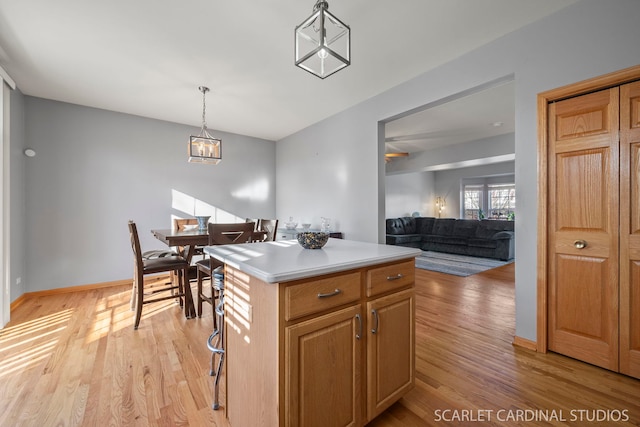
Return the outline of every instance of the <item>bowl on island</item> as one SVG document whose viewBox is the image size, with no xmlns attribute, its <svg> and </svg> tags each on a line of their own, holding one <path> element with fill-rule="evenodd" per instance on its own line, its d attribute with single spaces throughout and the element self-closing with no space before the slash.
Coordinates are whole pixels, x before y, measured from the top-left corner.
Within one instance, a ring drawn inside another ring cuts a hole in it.
<svg viewBox="0 0 640 427">
<path fill-rule="evenodd" d="M 302 223 L 301 225 L 302 227 L 305 231 L 309 229 L 311 226 L 311 224 L 309 223 Z"/>
<path fill-rule="evenodd" d="M 306 231 L 298 233 L 297 238 L 298 242 L 303 248 L 308 249 L 319 249 L 323 247 L 327 242 L 330 234 L 323 232 L 312 232 Z"/>
</svg>

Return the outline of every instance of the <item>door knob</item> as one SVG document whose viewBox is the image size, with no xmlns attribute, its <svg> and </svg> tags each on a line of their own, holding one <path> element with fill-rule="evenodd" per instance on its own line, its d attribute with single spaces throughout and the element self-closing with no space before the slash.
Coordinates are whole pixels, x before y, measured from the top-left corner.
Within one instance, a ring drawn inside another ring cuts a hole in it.
<svg viewBox="0 0 640 427">
<path fill-rule="evenodd" d="M 586 247 L 587 246 L 587 242 L 584 240 L 575 240 L 574 242 L 574 246 L 578 249 L 582 249 Z"/>
</svg>

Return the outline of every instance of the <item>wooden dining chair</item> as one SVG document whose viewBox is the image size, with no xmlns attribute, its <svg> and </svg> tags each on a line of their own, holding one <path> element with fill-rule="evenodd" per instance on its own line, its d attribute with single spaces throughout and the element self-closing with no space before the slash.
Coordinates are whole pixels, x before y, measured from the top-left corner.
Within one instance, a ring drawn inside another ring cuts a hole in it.
<svg viewBox="0 0 640 427">
<path fill-rule="evenodd" d="M 173 223 L 173 228 L 176 230 L 181 231 L 179 230 L 184 230 L 189 226 L 196 226 L 197 228 L 198 222 L 196 218 L 174 218 Z"/>
<path fill-rule="evenodd" d="M 128 225 L 132 249 L 134 257 L 134 274 L 131 301 L 131 309 L 135 311 L 134 329 L 138 329 L 144 304 L 175 298 L 179 298 L 180 304 L 184 308 L 187 319 L 193 315 L 193 301 L 190 287 L 186 286 L 185 279 L 188 273 L 189 262 L 181 256 L 167 256 L 147 259 L 143 259 L 136 223 L 129 220 Z M 150 286 L 145 291 L 144 276 L 164 272 L 176 273 L 173 276 L 176 280 L 160 286 Z M 157 293 L 165 293 L 171 291 L 169 295 L 154 297 Z"/>
<path fill-rule="evenodd" d="M 260 241 L 276 241 L 278 223 L 278 219 L 259 219 L 256 229 L 257 232 L 265 232 Z"/>
<path fill-rule="evenodd" d="M 176 256 L 180 256 L 178 252 L 170 248 L 164 249 L 155 249 L 144 251 L 142 255 L 143 260 L 153 259 L 167 257 Z M 173 281 L 173 276 L 172 279 Z"/>
<path fill-rule="evenodd" d="M 252 241 L 255 225 L 252 221 L 243 223 L 228 223 L 224 224 L 208 223 L 208 233 L 209 245 L 221 245 L 247 243 Z M 197 270 L 197 315 L 201 318 L 203 303 L 205 301 L 214 306 L 216 297 L 215 292 L 212 287 L 210 296 L 203 294 L 203 283 L 204 279 L 211 276 L 214 269 L 223 264 L 212 257 L 196 262 Z"/>
<path fill-rule="evenodd" d="M 173 228 L 178 231 L 185 230 L 189 226 L 197 226 L 199 221 L 195 218 L 174 218 L 173 223 Z M 193 251 L 192 255 L 204 256 L 203 247 L 201 246 L 196 246 Z M 186 256 L 185 247 L 178 247 L 178 252 L 184 256 Z"/>
</svg>

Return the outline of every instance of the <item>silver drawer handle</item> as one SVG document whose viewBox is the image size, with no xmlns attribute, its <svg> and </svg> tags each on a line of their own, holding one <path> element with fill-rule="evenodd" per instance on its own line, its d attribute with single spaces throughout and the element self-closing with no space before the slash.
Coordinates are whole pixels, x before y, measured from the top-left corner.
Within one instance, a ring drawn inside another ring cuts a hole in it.
<svg viewBox="0 0 640 427">
<path fill-rule="evenodd" d="M 341 293 L 342 292 L 341 290 L 336 288 L 332 293 L 328 293 L 324 294 L 322 293 L 318 293 L 317 296 L 319 298 L 325 298 L 335 296 Z"/>
<path fill-rule="evenodd" d="M 405 275 L 398 273 L 400 274 L 398 274 L 394 276 L 387 276 L 386 280 L 387 279 L 389 281 L 397 280 L 403 278 L 404 276 Z"/>
<path fill-rule="evenodd" d="M 371 312 L 372 316 L 373 315 L 375 322 L 375 326 L 371 329 L 371 333 L 374 334 L 376 334 L 378 330 L 379 324 L 379 320 L 378 313 L 376 309 L 372 309 Z"/>
</svg>

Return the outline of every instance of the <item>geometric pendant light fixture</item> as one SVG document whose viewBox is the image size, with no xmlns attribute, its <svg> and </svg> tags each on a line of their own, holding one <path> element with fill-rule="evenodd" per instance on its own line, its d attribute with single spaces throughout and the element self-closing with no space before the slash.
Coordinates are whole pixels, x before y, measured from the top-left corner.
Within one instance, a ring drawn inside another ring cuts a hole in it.
<svg viewBox="0 0 640 427">
<path fill-rule="evenodd" d="M 203 96 L 202 125 L 199 135 L 190 137 L 188 148 L 188 161 L 196 163 L 215 164 L 219 163 L 221 159 L 222 140 L 211 136 L 208 132 L 205 119 L 206 109 L 205 98 L 206 94 L 210 89 L 201 85 L 199 89 Z"/>
<path fill-rule="evenodd" d="M 328 11 L 328 3 L 322 0 L 318 0 L 314 6 L 312 15 L 295 28 L 295 65 L 323 79 L 340 70 L 350 65 L 350 27 L 341 21 Z"/>
</svg>

